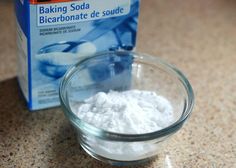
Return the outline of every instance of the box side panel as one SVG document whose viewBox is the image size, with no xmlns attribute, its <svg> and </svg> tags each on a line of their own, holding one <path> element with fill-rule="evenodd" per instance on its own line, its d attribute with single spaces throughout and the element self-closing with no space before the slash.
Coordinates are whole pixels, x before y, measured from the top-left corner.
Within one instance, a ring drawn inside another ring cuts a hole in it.
<svg viewBox="0 0 236 168">
<path fill-rule="evenodd" d="M 30 107 L 31 98 L 30 93 L 30 86 L 29 81 L 30 83 L 29 76 L 30 72 L 29 71 L 29 61 L 28 57 L 29 49 L 29 42 L 28 23 L 28 15 L 27 11 L 28 7 L 27 1 L 19 0 L 15 0 L 15 6 L 16 24 L 17 46 L 18 66 L 17 74 L 20 87 L 29 107 Z"/>
</svg>

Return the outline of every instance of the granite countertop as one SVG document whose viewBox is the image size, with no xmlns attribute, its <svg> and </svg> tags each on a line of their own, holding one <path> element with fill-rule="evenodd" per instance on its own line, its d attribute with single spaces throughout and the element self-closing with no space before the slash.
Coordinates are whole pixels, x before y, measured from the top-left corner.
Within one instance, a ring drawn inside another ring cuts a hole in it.
<svg viewBox="0 0 236 168">
<path fill-rule="evenodd" d="M 167 146 L 155 161 L 149 163 L 141 167 L 149 168 L 154 167 L 165 167 L 169 168 L 176 167 L 199 167 L 220 168 L 224 167 L 231 168 L 236 167 L 236 65 L 236 10 L 236 1 L 232 0 L 225 1 L 223 0 L 191 0 L 173 1 L 147 0 L 142 2 L 138 42 L 137 50 L 143 52 L 159 56 L 171 63 L 174 64 L 184 72 L 192 84 L 196 95 L 196 103 L 191 118 L 183 128 L 169 142 Z M 0 106 L 0 167 L 20 167 L 24 168 L 33 167 L 71 167 L 108 168 L 112 166 L 97 161 L 86 154 L 77 143 L 74 132 L 71 126 L 64 116 L 60 108 L 56 108 L 33 113 L 28 112 L 23 99 L 19 92 L 16 76 L 17 67 L 16 65 L 17 59 L 15 50 L 16 46 L 15 41 L 15 26 L 12 0 L 1 0 L 0 5 L 0 26 L 1 30 L 0 35 L 0 39 L 1 43 L 0 48 Z"/>
</svg>

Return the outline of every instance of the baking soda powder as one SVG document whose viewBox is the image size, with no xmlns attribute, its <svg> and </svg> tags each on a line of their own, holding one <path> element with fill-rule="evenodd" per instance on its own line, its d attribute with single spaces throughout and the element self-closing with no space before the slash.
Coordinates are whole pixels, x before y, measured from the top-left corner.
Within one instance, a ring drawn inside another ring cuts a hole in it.
<svg viewBox="0 0 236 168">
<path fill-rule="evenodd" d="M 134 90 L 121 92 L 111 91 L 108 93 L 100 92 L 88 99 L 84 101 L 82 105 L 73 107 L 72 109 L 80 119 L 92 125 L 104 130 L 117 133 L 128 134 L 141 134 L 153 132 L 161 129 L 170 125 L 174 120 L 173 110 L 172 106 L 168 100 L 162 96 L 158 96 L 155 92 Z M 84 136 L 86 142 L 94 152 L 98 155 L 116 160 L 127 160 L 125 161 L 140 159 L 147 157 L 148 155 L 153 156 L 156 152 L 157 141 L 149 142 L 128 142 L 108 141 L 90 136 Z"/>
<path fill-rule="evenodd" d="M 118 133 L 133 134 L 140 134 L 152 132 L 159 130 L 169 125 L 173 120 L 173 111 L 172 107 L 170 103 L 165 97 L 159 96 L 154 92 L 146 91 L 132 90 L 130 91 L 121 92 L 111 91 L 109 93 L 99 92 L 94 96 L 84 101 L 84 103 L 77 109 L 76 113 L 78 117 L 84 121 L 104 130 Z"/>
</svg>

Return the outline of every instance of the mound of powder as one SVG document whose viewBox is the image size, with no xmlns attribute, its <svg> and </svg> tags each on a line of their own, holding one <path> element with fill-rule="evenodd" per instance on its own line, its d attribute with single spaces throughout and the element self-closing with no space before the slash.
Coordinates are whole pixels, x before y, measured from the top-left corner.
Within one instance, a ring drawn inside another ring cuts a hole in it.
<svg viewBox="0 0 236 168">
<path fill-rule="evenodd" d="M 88 99 L 74 111 L 79 118 L 88 123 L 104 130 L 118 133 L 131 134 L 140 134 L 153 132 L 161 129 L 168 126 L 172 123 L 174 119 L 172 106 L 168 100 L 162 96 L 158 96 L 155 92 L 136 90 L 132 90 L 128 91 L 120 92 L 115 91 L 111 91 L 107 93 L 100 92 L 93 96 Z"/>
</svg>

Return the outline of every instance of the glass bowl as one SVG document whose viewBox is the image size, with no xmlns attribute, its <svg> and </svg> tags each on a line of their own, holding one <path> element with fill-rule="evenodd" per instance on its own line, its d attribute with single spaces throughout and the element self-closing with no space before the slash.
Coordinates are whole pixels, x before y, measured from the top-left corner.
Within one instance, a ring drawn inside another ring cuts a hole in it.
<svg viewBox="0 0 236 168">
<path fill-rule="evenodd" d="M 79 143 L 88 154 L 99 160 L 108 162 L 114 165 L 125 165 L 142 163 L 151 159 L 157 155 L 161 150 L 161 148 L 168 138 L 179 130 L 183 125 L 190 115 L 194 104 L 194 94 L 191 85 L 183 74 L 173 66 L 156 57 L 127 51 L 112 51 L 97 54 L 89 58 L 82 60 L 69 69 L 62 80 L 59 91 L 61 104 L 65 115 L 76 129 Z M 134 90 L 140 90 L 153 91 L 169 100 L 173 108 L 174 117 L 174 121 L 165 128 L 150 133 L 140 134 L 123 134 L 109 131 L 98 128 L 78 118 L 74 111 L 84 102 L 83 101 L 99 92 L 108 92 L 111 90 L 119 91 Z"/>
</svg>

